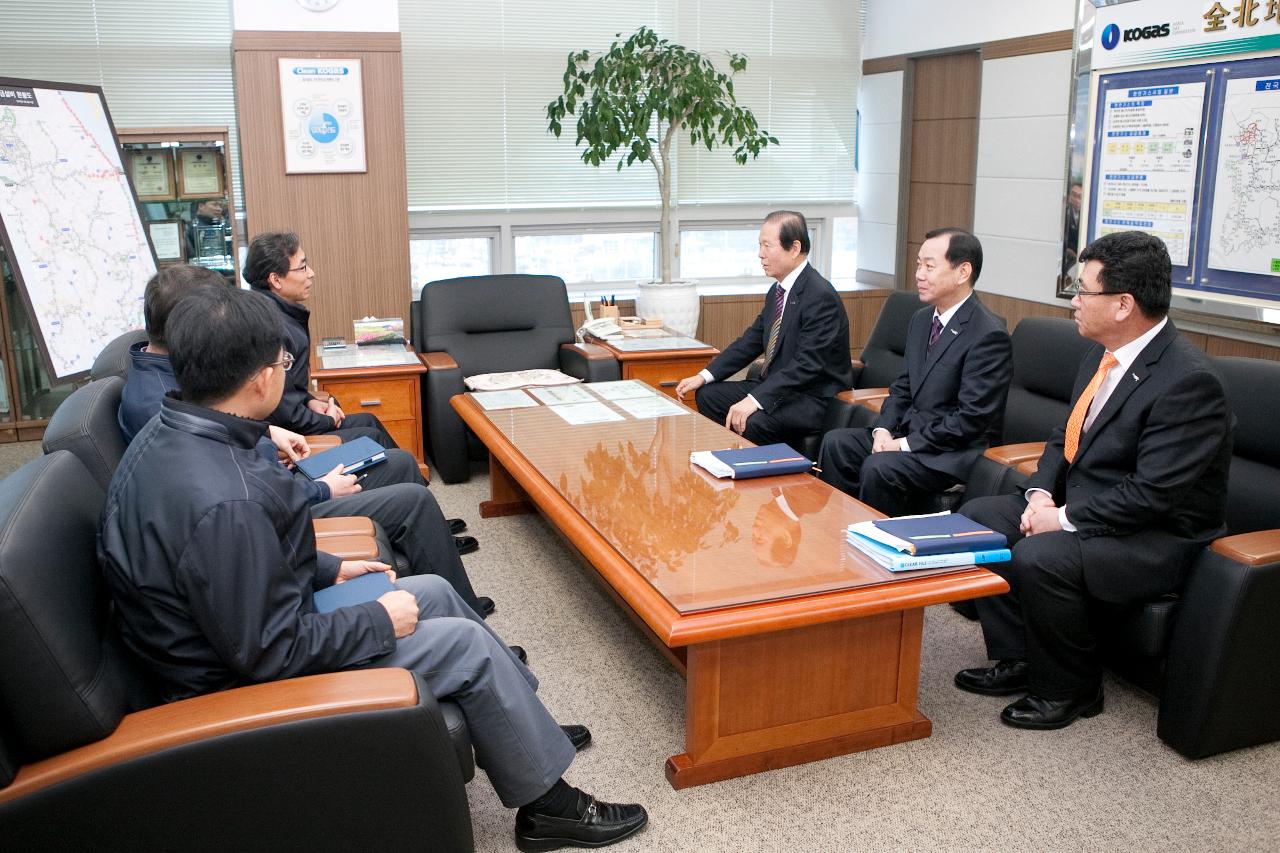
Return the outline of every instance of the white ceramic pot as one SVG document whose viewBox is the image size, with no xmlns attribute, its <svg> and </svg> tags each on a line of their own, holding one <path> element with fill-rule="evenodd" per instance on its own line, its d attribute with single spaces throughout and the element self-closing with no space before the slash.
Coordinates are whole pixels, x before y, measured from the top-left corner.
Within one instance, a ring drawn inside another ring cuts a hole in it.
<svg viewBox="0 0 1280 853">
<path fill-rule="evenodd" d="M 683 281 L 670 283 L 649 282 L 639 283 L 636 310 L 638 316 L 646 318 L 660 318 L 666 328 L 691 337 L 696 336 L 700 310 L 700 304 L 695 282 Z"/>
</svg>

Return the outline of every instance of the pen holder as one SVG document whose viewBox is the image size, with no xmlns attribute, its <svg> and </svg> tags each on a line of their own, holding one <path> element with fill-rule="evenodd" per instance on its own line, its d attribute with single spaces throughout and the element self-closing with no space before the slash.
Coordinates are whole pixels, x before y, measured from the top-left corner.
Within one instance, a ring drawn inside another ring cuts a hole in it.
<svg viewBox="0 0 1280 853">
<path fill-rule="evenodd" d="M 620 316 L 619 309 L 617 306 L 600 304 L 595 306 L 598 318 L 617 318 Z"/>
</svg>

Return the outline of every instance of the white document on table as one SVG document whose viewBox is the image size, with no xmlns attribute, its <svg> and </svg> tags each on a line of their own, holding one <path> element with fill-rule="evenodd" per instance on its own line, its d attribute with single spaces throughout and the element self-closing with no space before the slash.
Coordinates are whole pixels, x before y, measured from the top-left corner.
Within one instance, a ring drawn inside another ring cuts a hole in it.
<svg viewBox="0 0 1280 853">
<path fill-rule="evenodd" d="M 557 405 L 548 407 L 571 425 L 581 425 L 617 421 L 624 421 L 623 416 L 613 411 L 602 403 L 593 401 L 585 403 Z"/>
<path fill-rule="evenodd" d="M 646 385 L 636 380 L 624 380 L 593 383 L 583 386 L 606 400 L 618 400 L 653 396 L 658 393 Z"/>
<path fill-rule="evenodd" d="M 564 386 L 542 387 L 528 389 L 530 393 L 549 406 L 568 404 L 577 404 L 594 403 L 596 399 L 579 385 L 568 385 Z"/>
<path fill-rule="evenodd" d="M 506 391 L 473 392 L 472 397 L 481 407 L 488 411 L 539 406 L 538 402 L 520 390 L 510 390 Z"/>
<path fill-rule="evenodd" d="M 633 398 L 614 401 L 616 405 L 635 418 L 640 419 L 687 415 L 694 414 L 689 410 L 676 404 L 663 395 L 640 398 Z"/>
</svg>

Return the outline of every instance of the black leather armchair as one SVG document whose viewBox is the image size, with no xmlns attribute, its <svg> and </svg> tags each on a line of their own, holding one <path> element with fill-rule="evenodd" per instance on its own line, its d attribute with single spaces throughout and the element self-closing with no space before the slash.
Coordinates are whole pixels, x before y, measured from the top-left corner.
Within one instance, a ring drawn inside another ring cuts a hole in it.
<svg viewBox="0 0 1280 853">
<path fill-rule="evenodd" d="M 133 344 L 149 340 L 145 330 L 134 330 L 125 333 L 114 339 L 100 352 L 91 367 L 90 378 L 94 380 L 112 376 L 125 378 L 131 364 L 129 349 Z"/>
<path fill-rule="evenodd" d="M 404 670 L 385 669 L 328 674 L 239 688 L 158 707 L 145 671 L 121 642 L 96 555 L 97 526 L 105 495 L 75 456 L 62 450 L 36 460 L 0 482 L 0 850 L 119 850 L 350 849 L 355 838 L 363 848 L 394 850 L 470 850 L 474 847 L 464 783 L 474 773 L 469 748 L 460 754 L 441 708 L 418 677 Z"/>
<path fill-rule="evenodd" d="M 471 435 L 448 401 L 463 392 L 465 376 L 537 368 L 553 368 L 589 382 L 620 379 L 620 364 L 601 347 L 574 344 L 574 331 L 564 282 L 556 276 L 511 274 L 457 278 L 428 283 L 412 306 L 412 335 L 416 350 L 426 354 L 427 373 L 422 391 L 430 456 L 445 483 L 465 482 L 470 476 L 469 458 L 485 458 L 484 447 Z"/>
</svg>

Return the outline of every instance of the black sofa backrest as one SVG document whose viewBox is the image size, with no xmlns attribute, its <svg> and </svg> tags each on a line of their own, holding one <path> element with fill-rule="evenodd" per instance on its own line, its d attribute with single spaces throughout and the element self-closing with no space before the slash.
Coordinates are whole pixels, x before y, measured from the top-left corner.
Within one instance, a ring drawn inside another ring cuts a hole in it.
<svg viewBox="0 0 1280 853">
<path fill-rule="evenodd" d="M 559 346 L 575 339 L 565 284 L 559 277 L 546 275 L 511 274 L 454 278 L 425 284 L 415 305 L 412 326 L 415 348 L 420 352 L 447 352 L 458 364 L 464 376 L 519 369 L 558 368 Z"/>
<path fill-rule="evenodd" d="M 870 388 L 887 387 L 893 383 L 903 371 L 907 331 L 911 316 L 923 306 L 917 294 L 900 291 L 890 293 L 883 306 L 871 333 L 859 357 L 864 366 L 860 374 L 854 377 L 854 388 Z"/>
<path fill-rule="evenodd" d="M 119 377 L 110 376 L 89 383 L 73 392 L 55 411 L 46 429 L 42 444 L 45 454 L 66 449 L 76 456 L 105 492 L 127 446 L 119 427 L 118 410 L 125 381 Z"/>
<path fill-rule="evenodd" d="M 1011 334 L 1013 372 L 999 444 L 1046 441 L 1055 427 L 1065 423 L 1069 415 L 1074 381 L 1082 358 L 1093 343 L 1079 335 L 1074 321 L 1062 318 L 1028 317 L 1020 322 Z"/>
<path fill-rule="evenodd" d="M 21 765 L 100 739 L 111 733 L 125 714 L 154 703 L 149 679 L 113 627 L 111 600 L 97 558 L 97 532 L 105 494 L 74 454 L 58 450 L 31 462 L 0 481 L 0 707 L 3 711 L 0 729 L 0 788 L 9 783 Z"/>
<path fill-rule="evenodd" d="M 145 330 L 134 330 L 125 333 L 114 339 L 104 347 L 91 366 L 90 377 L 94 380 L 112 376 L 125 378 L 131 363 L 130 348 L 133 344 L 149 340 Z"/>
<path fill-rule="evenodd" d="M 1233 534 L 1280 528 L 1280 445 L 1276 441 L 1276 412 L 1280 410 L 1280 362 L 1240 357 L 1220 357 L 1213 360 L 1223 376 L 1228 403 L 1236 419 L 1228 489 L 1227 518 L 1228 531 Z"/>
</svg>

